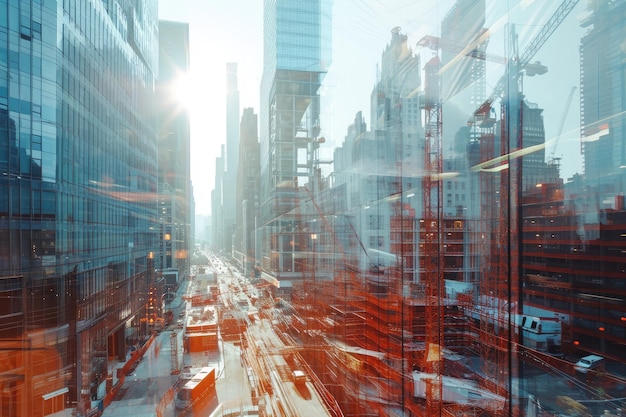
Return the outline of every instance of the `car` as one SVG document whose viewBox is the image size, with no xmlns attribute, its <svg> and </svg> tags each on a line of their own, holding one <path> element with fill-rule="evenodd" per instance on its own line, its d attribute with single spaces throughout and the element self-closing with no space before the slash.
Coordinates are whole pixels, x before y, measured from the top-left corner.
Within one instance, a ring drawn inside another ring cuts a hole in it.
<svg viewBox="0 0 626 417">
<path fill-rule="evenodd" d="M 581 373 L 586 373 L 590 370 L 600 370 L 604 368 L 605 361 L 602 356 L 594 355 L 588 355 L 581 358 L 574 366 L 575 370 Z"/>
<path fill-rule="evenodd" d="M 184 320 L 182 319 L 178 319 L 176 323 L 176 327 L 179 328 L 183 328 L 184 326 Z"/>
</svg>

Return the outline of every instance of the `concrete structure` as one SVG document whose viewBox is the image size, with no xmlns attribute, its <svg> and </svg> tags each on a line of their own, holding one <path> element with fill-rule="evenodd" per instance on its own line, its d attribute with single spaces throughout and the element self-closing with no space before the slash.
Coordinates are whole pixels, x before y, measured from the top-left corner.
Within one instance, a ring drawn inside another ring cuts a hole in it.
<svg viewBox="0 0 626 417">
<path fill-rule="evenodd" d="M 322 141 L 320 137 L 320 99 L 318 92 L 331 61 L 330 36 L 331 12 L 332 0 L 308 0 L 299 3 L 296 11 L 289 0 L 265 1 L 264 12 L 264 66 L 261 84 L 260 177 L 260 224 L 264 225 L 259 235 L 261 254 L 259 258 L 262 269 L 274 279 L 285 282 L 303 277 L 298 265 L 298 251 L 284 241 L 289 242 L 297 218 L 278 218 L 294 208 L 301 197 L 305 195 L 304 189 L 298 188 L 312 179 L 317 167 L 314 162 L 317 148 Z"/>
</svg>

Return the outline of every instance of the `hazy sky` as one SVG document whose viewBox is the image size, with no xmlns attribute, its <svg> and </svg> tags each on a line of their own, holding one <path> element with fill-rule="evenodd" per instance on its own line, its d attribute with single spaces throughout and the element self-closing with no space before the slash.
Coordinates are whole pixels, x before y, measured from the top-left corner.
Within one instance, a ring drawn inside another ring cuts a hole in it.
<svg viewBox="0 0 626 417">
<path fill-rule="evenodd" d="M 225 86 L 227 62 L 237 62 L 241 108 L 253 107 L 258 115 L 259 107 L 258 100 L 262 70 L 262 0 L 159 0 L 159 19 L 190 23 L 190 56 L 194 95 L 191 101 L 192 115 L 192 152 L 191 171 L 197 214 L 208 214 L 210 210 L 210 192 L 214 187 L 215 158 L 220 155 L 220 146 L 225 143 L 226 119 L 225 111 L 226 93 Z M 326 79 L 326 86 L 322 92 L 332 103 L 322 110 L 325 123 L 321 133 L 329 140 L 325 151 L 331 156 L 333 147 L 341 144 L 347 128 L 359 109 L 369 114 L 369 96 L 376 77 L 376 67 L 383 49 L 390 39 L 390 30 L 397 25 L 416 42 L 419 38 L 410 36 L 418 29 L 415 19 L 407 20 L 420 10 L 415 0 L 335 0 L 333 10 L 333 65 Z M 334 98 L 348 93 L 349 99 Z M 436 9 L 430 11 L 436 21 Z M 342 81 L 339 89 L 337 79 Z"/>
<path fill-rule="evenodd" d="M 159 19 L 188 22 L 190 26 L 190 47 L 192 94 L 190 99 L 192 131 L 191 170 L 197 214 L 210 214 L 210 193 L 214 186 L 215 160 L 220 154 L 220 146 L 225 143 L 226 62 L 238 63 L 238 80 L 241 108 L 253 107 L 258 115 L 259 92 L 262 70 L 262 0 L 159 0 Z M 333 62 L 322 89 L 322 134 L 327 140 L 326 149 L 321 150 L 324 159 L 332 159 L 332 149 L 342 143 L 346 130 L 357 111 L 363 111 L 369 123 L 369 101 L 382 51 L 391 38 L 391 29 L 397 26 L 406 34 L 412 47 L 425 35 L 439 35 L 439 24 L 454 0 L 335 0 L 333 8 Z M 525 91 L 530 102 L 537 102 L 544 110 L 547 138 L 554 137 L 558 129 L 568 93 L 579 80 L 577 53 L 578 43 L 571 40 L 582 35 L 575 16 L 583 11 L 580 4 L 536 57 L 549 67 L 549 76 L 525 82 Z M 505 2 L 487 1 L 487 25 L 491 30 L 490 53 L 502 53 L 505 19 L 501 19 L 507 6 L 514 10 L 513 19 L 524 23 L 517 27 L 521 49 L 554 11 L 558 2 L 551 0 L 525 0 Z M 571 176 L 579 167 L 578 122 L 578 94 L 569 109 L 564 131 L 559 143 L 558 155 L 571 153 L 570 160 L 575 161 L 564 175 Z M 487 90 L 503 72 L 496 69 Z M 553 92 L 546 97 L 545 90 L 549 89 Z M 433 52 L 423 51 L 426 57 Z"/>
<path fill-rule="evenodd" d="M 190 23 L 190 52 L 192 95 L 190 99 L 191 113 L 191 170 L 197 214 L 210 214 L 210 192 L 214 188 L 215 158 L 220 155 L 220 146 L 225 143 L 226 121 L 225 109 L 226 97 L 226 62 L 238 62 L 239 77 L 240 103 L 242 107 L 254 107 L 258 113 L 258 95 L 261 72 L 262 54 L 262 0 L 229 1 L 215 0 L 159 0 L 159 19 Z"/>
</svg>

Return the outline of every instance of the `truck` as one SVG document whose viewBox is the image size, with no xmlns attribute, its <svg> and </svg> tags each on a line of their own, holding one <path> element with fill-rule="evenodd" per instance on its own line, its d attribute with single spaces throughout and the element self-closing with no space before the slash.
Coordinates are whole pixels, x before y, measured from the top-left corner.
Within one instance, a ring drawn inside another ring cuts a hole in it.
<svg viewBox="0 0 626 417">
<path fill-rule="evenodd" d="M 292 379 L 295 385 L 303 385 L 305 384 L 307 380 L 306 375 L 303 371 L 299 370 L 296 370 L 292 371 Z"/>
<path fill-rule="evenodd" d="M 180 388 L 175 398 L 175 407 L 178 409 L 186 409 L 192 406 L 197 401 L 206 396 L 213 396 L 216 394 L 215 387 L 216 380 L 215 373 L 215 368 L 209 367 L 204 367 Z"/>
</svg>

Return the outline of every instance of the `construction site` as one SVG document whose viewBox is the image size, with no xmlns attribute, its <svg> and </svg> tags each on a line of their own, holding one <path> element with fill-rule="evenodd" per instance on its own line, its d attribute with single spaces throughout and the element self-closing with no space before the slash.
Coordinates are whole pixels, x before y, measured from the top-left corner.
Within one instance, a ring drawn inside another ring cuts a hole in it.
<svg viewBox="0 0 626 417">
<path fill-rule="evenodd" d="M 600 283 L 622 275 L 623 260 L 606 256 L 607 250 L 623 250 L 623 244 L 613 234 L 622 229 L 625 210 L 623 198 L 615 193 L 615 203 L 601 213 L 615 226 L 597 226 L 588 242 L 575 232 L 582 227 L 574 209 L 584 197 L 562 183 L 557 160 L 547 160 L 540 110 L 524 96 L 522 77 L 542 74 L 548 69 L 532 59 L 578 2 L 564 0 L 522 52 L 517 50 L 515 27 L 510 28 L 512 59 L 486 55 L 486 44 L 476 40 L 472 48 L 428 35 L 416 45 L 434 51 L 424 65 L 412 53 L 398 27 L 392 31 L 391 43 L 383 53 L 381 79 L 371 95 L 381 109 L 379 131 L 366 132 L 357 115 L 343 148 L 351 154 L 351 169 L 360 164 L 366 171 L 369 160 L 356 156 L 374 152 L 378 161 L 374 173 L 364 174 L 362 182 L 377 189 L 357 194 L 342 182 L 336 154 L 334 179 L 321 176 L 318 137 L 310 138 L 304 168 L 311 174 L 305 185 L 292 181 L 274 195 L 272 209 L 280 214 L 261 228 L 267 252 L 256 258 L 253 279 L 259 291 L 259 315 L 269 319 L 282 340 L 285 360 L 307 369 L 340 406 L 340 416 L 595 416 L 606 410 L 619 414 L 626 391 L 624 375 L 606 371 L 578 374 L 573 363 L 581 356 L 592 353 L 618 363 L 624 363 L 623 339 L 602 336 L 597 340 L 581 323 L 585 314 L 575 305 L 585 305 L 597 312 L 612 311 L 606 321 L 618 326 L 626 320 L 622 288 L 614 297 L 601 290 Z M 478 103 L 468 123 L 465 161 L 443 156 L 442 121 L 445 117 L 441 68 L 449 53 L 460 58 L 468 75 L 479 73 L 487 60 L 506 64 L 507 69 L 487 99 Z M 406 145 L 406 108 L 418 88 L 423 140 L 417 144 Z M 615 276 L 607 272 L 592 289 L 583 273 L 572 283 L 573 270 L 591 272 L 592 261 L 612 263 Z M 451 185 L 474 190 L 463 207 L 446 202 Z M 246 357 L 258 357 L 253 336 L 242 333 L 242 345 L 251 350 Z M 422 70 L 424 76 L 411 85 L 412 73 Z M 271 383 L 262 381 L 256 388 L 258 396 Z M 573 87 L 566 105 L 572 101 Z"/>
</svg>

